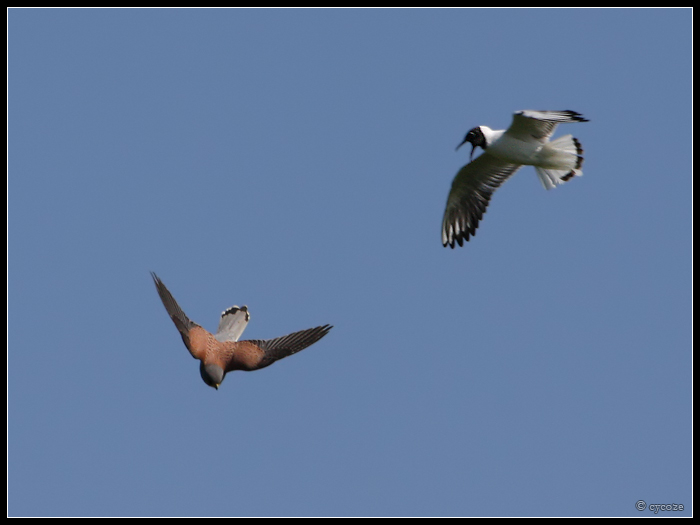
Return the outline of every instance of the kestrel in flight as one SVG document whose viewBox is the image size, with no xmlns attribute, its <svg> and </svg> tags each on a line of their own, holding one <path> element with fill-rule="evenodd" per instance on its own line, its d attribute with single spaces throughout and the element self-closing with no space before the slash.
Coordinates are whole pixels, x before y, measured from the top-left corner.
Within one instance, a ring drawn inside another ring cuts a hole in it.
<svg viewBox="0 0 700 525">
<path fill-rule="evenodd" d="M 327 325 L 300 331 L 270 340 L 254 340 L 238 341 L 250 318 L 247 307 L 232 306 L 222 313 L 216 335 L 212 334 L 188 318 L 163 283 L 155 273 L 151 273 L 159 295 L 170 317 L 179 331 L 184 343 L 193 357 L 200 360 L 200 374 L 206 384 L 217 389 L 228 372 L 236 370 L 253 371 L 266 367 L 278 360 L 303 350 L 325 336 L 333 326 Z"/>
</svg>

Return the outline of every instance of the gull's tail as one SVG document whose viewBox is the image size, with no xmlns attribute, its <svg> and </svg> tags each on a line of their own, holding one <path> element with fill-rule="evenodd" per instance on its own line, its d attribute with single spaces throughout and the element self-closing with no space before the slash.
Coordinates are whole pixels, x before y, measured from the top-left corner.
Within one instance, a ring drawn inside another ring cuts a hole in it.
<svg viewBox="0 0 700 525">
<path fill-rule="evenodd" d="M 580 169 L 583 162 L 583 150 L 578 140 L 571 135 L 565 135 L 546 144 L 542 149 L 540 153 L 540 159 L 535 169 L 538 176 L 545 189 L 550 189 L 569 180 L 575 176 L 580 176 L 584 173 Z"/>
</svg>

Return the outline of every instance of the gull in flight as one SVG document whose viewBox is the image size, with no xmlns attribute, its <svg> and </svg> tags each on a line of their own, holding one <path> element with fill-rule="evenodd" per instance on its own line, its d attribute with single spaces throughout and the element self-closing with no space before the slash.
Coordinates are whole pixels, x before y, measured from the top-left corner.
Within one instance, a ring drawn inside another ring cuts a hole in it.
<svg viewBox="0 0 700 525">
<path fill-rule="evenodd" d="M 179 331 L 184 343 L 193 357 L 200 360 L 200 374 L 206 384 L 217 390 L 227 372 L 236 370 L 253 371 L 269 366 L 276 361 L 305 349 L 326 335 L 332 326 L 326 325 L 297 332 L 270 340 L 252 340 L 238 341 L 250 318 L 247 307 L 232 306 L 222 313 L 216 335 L 212 334 L 188 318 L 163 283 L 155 273 L 151 272 L 158 293 L 171 319 Z"/>
<path fill-rule="evenodd" d="M 495 190 L 523 165 L 532 165 L 545 189 L 550 189 L 569 180 L 573 177 L 582 175 L 583 150 L 578 140 L 571 135 L 565 135 L 552 141 L 548 141 L 559 123 L 587 122 L 581 115 L 573 111 L 542 111 L 524 110 L 515 112 L 511 126 L 506 130 L 493 130 L 486 126 L 479 126 L 470 130 L 457 148 L 468 142 L 472 145 L 469 163 L 460 169 L 453 181 L 448 198 L 442 226 L 442 245 L 454 248 L 456 243 L 461 246 L 473 236 Z M 474 151 L 479 146 L 485 151 L 472 162 Z"/>
</svg>

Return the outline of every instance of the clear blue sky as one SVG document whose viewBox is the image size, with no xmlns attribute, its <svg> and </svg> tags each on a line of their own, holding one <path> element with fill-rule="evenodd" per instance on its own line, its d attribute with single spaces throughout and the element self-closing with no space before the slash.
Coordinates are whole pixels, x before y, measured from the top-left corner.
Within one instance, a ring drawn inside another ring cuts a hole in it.
<svg viewBox="0 0 700 525">
<path fill-rule="evenodd" d="M 691 516 L 692 332 L 691 10 L 73 10 L 11 9 L 9 15 L 8 511 L 9 515 L 250 516 L 447 516 L 654 515 L 634 504 L 684 504 L 684 511 L 658 513 Z M 523 168 L 496 193 L 474 239 L 461 249 L 444 249 L 440 239 L 441 220 L 452 177 L 468 159 L 469 148 L 454 150 L 468 129 L 481 124 L 503 129 L 519 109 L 572 109 L 591 122 L 559 126 L 557 134 L 573 133 L 585 148 L 584 176 L 547 193 L 530 167 Z M 321 342 L 260 372 L 229 374 L 218 392 L 206 386 L 157 295 L 148 271 L 157 271 L 191 319 L 212 330 L 225 307 L 247 304 L 253 317 L 243 338 L 264 339 L 327 323 L 336 326 Z"/>
</svg>

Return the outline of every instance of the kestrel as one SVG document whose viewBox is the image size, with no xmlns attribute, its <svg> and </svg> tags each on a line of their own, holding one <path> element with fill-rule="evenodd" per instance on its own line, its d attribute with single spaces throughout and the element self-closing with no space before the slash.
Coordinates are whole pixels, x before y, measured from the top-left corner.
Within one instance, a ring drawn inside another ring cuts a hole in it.
<svg viewBox="0 0 700 525">
<path fill-rule="evenodd" d="M 448 198 L 442 226 L 442 244 L 454 248 L 456 242 L 461 246 L 473 236 L 494 191 L 523 165 L 533 165 L 545 189 L 551 189 L 575 176 L 582 176 L 583 150 L 578 140 L 569 134 L 548 142 L 558 123 L 587 122 L 580 114 L 573 111 L 540 111 L 524 110 L 515 113 L 510 127 L 506 130 L 493 130 L 486 126 L 481 126 L 471 129 L 457 148 L 468 142 L 472 144 L 470 163 L 462 167 L 454 179 Z M 476 147 L 480 147 L 485 151 L 476 159 L 471 161 Z"/>
<path fill-rule="evenodd" d="M 325 336 L 333 326 L 327 325 L 300 331 L 270 340 L 254 340 L 238 341 L 250 318 L 247 307 L 232 306 L 222 313 L 216 335 L 212 334 L 188 318 L 163 283 L 155 273 L 151 273 L 159 295 L 170 317 L 179 331 L 184 343 L 193 357 L 200 360 L 200 374 L 206 384 L 217 389 L 228 372 L 236 370 L 253 371 L 266 367 L 278 360 L 303 350 Z"/>
</svg>

